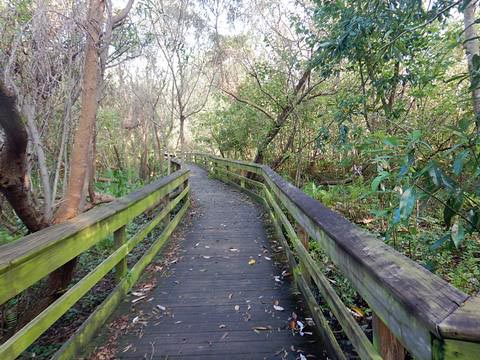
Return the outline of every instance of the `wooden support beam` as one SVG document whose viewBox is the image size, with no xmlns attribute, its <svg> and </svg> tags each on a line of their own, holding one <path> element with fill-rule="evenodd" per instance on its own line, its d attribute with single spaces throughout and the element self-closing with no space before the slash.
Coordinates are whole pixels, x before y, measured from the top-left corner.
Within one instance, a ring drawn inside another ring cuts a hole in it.
<svg viewBox="0 0 480 360">
<path fill-rule="evenodd" d="M 407 352 L 403 346 L 393 334 L 390 330 L 376 314 L 373 314 L 372 324 L 373 330 L 373 341 L 376 348 L 384 360 L 405 360 Z"/>
<path fill-rule="evenodd" d="M 309 238 L 310 238 L 308 234 L 301 226 L 297 225 L 297 234 L 303 246 L 306 250 L 308 253 L 310 245 L 309 242 Z M 300 268 L 304 279 L 306 283 L 310 286 L 312 282 L 311 276 L 310 276 L 305 264 L 302 262 L 300 262 Z"/>
<path fill-rule="evenodd" d="M 117 249 L 119 248 L 126 243 L 127 237 L 126 230 L 126 226 L 124 225 L 116 231 L 114 233 L 114 248 Z M 123 277 L 127 274 L 128 270 L 126 257 L 124 257 L 115 267 L 115 279 L 117 283 L 119 283 Z"/>
</svg>

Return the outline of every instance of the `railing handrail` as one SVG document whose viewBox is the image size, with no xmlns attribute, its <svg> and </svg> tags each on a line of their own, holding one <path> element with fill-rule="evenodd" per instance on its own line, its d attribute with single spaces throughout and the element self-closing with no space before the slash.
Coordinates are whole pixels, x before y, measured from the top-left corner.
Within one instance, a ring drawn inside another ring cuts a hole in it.
<svg viewBox="0 0 480 360">
<path fill-rule="evenodd" d="M 320 243 L 322 248 L 350 282 L 392 332 L 416 358 L 433 358 L 438 350 L 434 339 L 452 339 L 462 341 L 480 342 L 480 297 L 469 296 L 409 258 L 403 255 L 376 237 L 352 223 L 339 214 L 329 209 L 287 181 L 268 166 L 223 158 L 207 154 L 191 154 L 208 158 L 212 163 L 216 162 L 233 168 L 238 164 L 245 170 L 253 169 L 253 172 L 262 176 L 264 181 L 277 198 L 301 227 L 314 239 Z"/>
</svg>

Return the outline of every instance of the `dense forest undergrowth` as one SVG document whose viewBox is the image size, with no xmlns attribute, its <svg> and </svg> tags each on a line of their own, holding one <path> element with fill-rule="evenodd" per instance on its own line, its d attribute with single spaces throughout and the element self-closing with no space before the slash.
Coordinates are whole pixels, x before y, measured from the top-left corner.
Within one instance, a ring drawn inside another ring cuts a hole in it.
<svg viewBox="0 0 480 360">
<path fill-rule="evenodd" d="M 229 158 L 267 164 L 306 193 L 376 235 L 386 243 L 468 294 L 480 294 L 480 43 L 478 35 L 478 0 L 451 1 L 382 0 L 336 1 L 143 0 L 135 1 L 76 0 L 60 2 L 32 0 L 0 1 L 0 231 L 0 245 L 20 240 L 27 234 L 67 220 L 91 208 L 119 197 L 167 173 L 164 153 L 206 152 Z M 310 247 L 346 304 L 360 312 L 369 311 L 314 242 Z M 49 297 L 67 288 L 76 275 L 72 268 L 62 267 L 48 280 Z M 6 310 L 17 307 L 14 303 L 2 307 L 1 334 L 10 335 L 18 315 Z M 108 240 L 91 251 L 101 254 L 109 245 Z M 76 263 L 79 274 L 85 267 L 82 258 Z"/>
</svg>

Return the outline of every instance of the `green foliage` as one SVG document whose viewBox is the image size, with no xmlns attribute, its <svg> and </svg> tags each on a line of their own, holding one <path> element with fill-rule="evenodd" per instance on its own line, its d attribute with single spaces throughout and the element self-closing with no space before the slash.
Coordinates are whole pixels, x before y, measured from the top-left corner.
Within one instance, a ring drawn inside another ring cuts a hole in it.
<svg viewBox="0 0 480 360">
<path fill-rule="evenodd" d="M 100 182 L 96 182 L 96 186 L 100 191 L 104 193 L 109 194 L 115 197 L 121 197 L 143 186 L 144 184 L 142 180 L 138 178 L 138 176 L 135 170 L 128 170 L 108 169 L 103 175 L 111 181 Z"/>
<path fill-rule="evenodd" d="M 0 245 L 2 245 L 13 241 L 16 240 L 17 237 L 12 235 L 8 230 L 1 226 L 0 227 Z"/>
</svg>

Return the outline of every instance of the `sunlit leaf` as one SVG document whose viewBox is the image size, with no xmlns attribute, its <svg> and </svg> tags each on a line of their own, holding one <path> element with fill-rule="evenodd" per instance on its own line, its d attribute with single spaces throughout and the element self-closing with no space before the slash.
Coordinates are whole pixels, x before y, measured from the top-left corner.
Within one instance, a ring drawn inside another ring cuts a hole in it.
<svg viewBox="0 0 480 360">
<path fill-rule="evenodd" d="M 459 248 L 462 243 L 464 240 L 465 235 L 465 231 L 463 225 L 460 223 L 456 223 L 452 226 L 451 231 L 451 237 L 456 247 Z"/>
<path fill-rule="evenodd" d="M 371 188 L 372 191 L 377 191 L 377 190 L 379 186 L 382 181 L 389 177 L 389 172 L 385 171 L 381 171 L 378 176 L 372 181 Z"/>
<path fill-rule="evenodd" d="M 467 159 L 469 154 L 468 150 L 463 150 L 465 151 L 460 152 L 455 159 L 454 163 L 453 164 L 453 171 L 458 177 L 461 173 L 464 165 L 465 160 Z"/>
<path fill-rule="evenodd" d="M 403 220 L 408 219 L 411 214 L 412 213 L 415 206 L 416 196 L 416 194 L 413 188 L 407 188 L 403 193 L 401 197 L 399 206 L 400 214 L 400 218 Z"/>
</svg>

